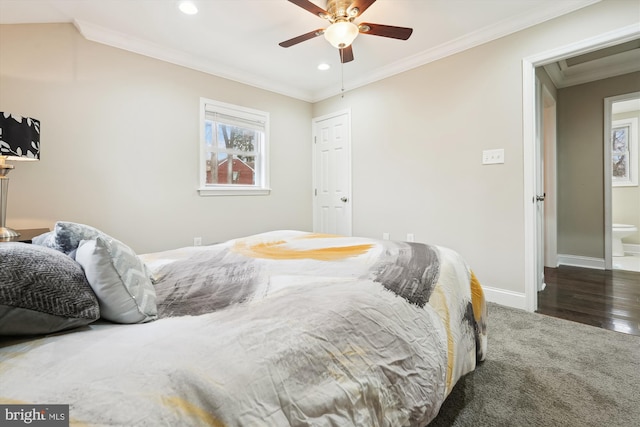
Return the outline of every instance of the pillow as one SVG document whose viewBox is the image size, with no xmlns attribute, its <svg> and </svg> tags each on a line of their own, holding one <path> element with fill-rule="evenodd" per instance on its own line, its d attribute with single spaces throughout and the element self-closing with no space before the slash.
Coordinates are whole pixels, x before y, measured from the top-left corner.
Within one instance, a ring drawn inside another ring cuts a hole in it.
<svg viewBox="0 0 640 427">
<path fill-rule="evenodd" d="M 88 281 L 99 301 L 101 316 L 108 320 L 119 323 L 141 323 L 157 319 L 156 293 L 145 266 L 139 257 L 126 245 L 105 235 L 99 235 L 93 240 L 82 240 L 75 254 L 75 259 L 83 268 Z"/>
<path fill-rule="evenodd" d="M 53 234 L 44 234 L 33 240 L 33 244 L 40 245 L 54 249 L 69 255 L 76 250 L 81 240 L 89 240 L 101 235 L 105 236 L 105 234 L 96 228 L 83 224 L 63 221 L 59 221 L 55 223 Z"/>
<path fill-rule="evenodd" d="M 55 236 L 54 236 L 53 232 L 49 231 L 34 237 L 32 240 L 32 244 L 37 245 L 49 247 L 52 247 L 54 244 L 54 240 Z"/>
<path fill-rule="evenodd" d="M 0 335 L 27 335 L 46 334 L 86 325 L 98 319 L 100 315 L 98 302 L 79 264 L 69 257 L 58 251 L 37 245 L 15 242 L 0 243 Z"/>
</svg>

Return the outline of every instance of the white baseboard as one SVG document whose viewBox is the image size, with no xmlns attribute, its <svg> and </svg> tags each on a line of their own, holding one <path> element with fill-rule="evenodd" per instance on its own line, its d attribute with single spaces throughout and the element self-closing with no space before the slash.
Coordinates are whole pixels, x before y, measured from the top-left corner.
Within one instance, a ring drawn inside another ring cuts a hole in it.
<svg viewBox="0 0 640 427">
<path fill-rule="evenodd" d="M 526 310 L 526 299 L 525 294 L 496 288 L 488 287 L 483 285 L 482 288 L 484 292 L 486 300 L 495 303 L 513 308 L 516 308 Z"/>
<path fill-rule="evenodd" d="M 587 268 L 605 270 L 605 263 L 604 259 L 589 257 L 562 254 L 558 254 L 558 264 L 563 265 L 581 267 Z"/>
</svg>

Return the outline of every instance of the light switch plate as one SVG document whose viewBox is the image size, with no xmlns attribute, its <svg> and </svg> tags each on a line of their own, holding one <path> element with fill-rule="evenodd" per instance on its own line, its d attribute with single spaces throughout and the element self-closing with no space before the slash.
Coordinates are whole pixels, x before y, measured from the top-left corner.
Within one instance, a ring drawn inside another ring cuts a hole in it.
<svg viewBox="0 0 640 427">
<path fill-rule="evenodd" d="M 504 149 L 493 149 L 491 150 L 483 150 L 482 157 L 482 164 L 504 164 Z"/>
</svg>

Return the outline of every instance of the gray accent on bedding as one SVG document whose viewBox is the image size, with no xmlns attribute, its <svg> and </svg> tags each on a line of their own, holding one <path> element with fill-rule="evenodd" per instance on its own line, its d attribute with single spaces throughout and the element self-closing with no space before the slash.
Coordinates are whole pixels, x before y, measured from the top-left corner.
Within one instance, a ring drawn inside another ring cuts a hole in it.
<svg viewBox="0 0 640 427">
<path fill-rule="evenodd" d="M 190 259 L 176 262 L 167 270 L 162 279 L 155 287 L 159 318 L 186 315 L 197 315 L 215 311 L 231 305 L 244 302 L 254 294 L 256 287 L 256 270 L 258 266 L 248 260 L 242 260 L 236 255 L 226 250 L 218 252 L 207 252 L 194 254 Z"/>
<path fill-rule="evenodd" d="M 290 268 L 283 259 L 269 260 L 252 258 L 240 253 L 234 252 L 232 247 L 221 247 L 220 249 L 193 254 L 190 258 L 174 262 L 159 273 L 163 277 L 155 286 L 158 302 L 159 317 L 186 315 L 196 315 L 220 309 L 232 304 L 240 303 L 253 299 L 260 290 L 269 293 L 271 277 L 289 273 L 281 270 L 283 262 L 286 270 Z M 436 248 L 425 244 L 402 242 L 380 242 L 385 251 L 377 257 L 375 264 L 369 268 L 361 269 L 361 264 L 352 265 L 351 272 L 355 277 L 374 280 L 395 294 L 420 307 L 424 307 L 427 302 L 439 275 L 440 264 Z M 307 260 L 308 270 L 294 271 L 299 277 L 312 275 L 320 270 L 332 276 L 340 277 L 344 268 L 339 268 L 334 272 L 327 268 L 330 264 L 324 261 Z M 349 260 L 341 260 L 342 266 L 350 264 Z"/>
<path fill-rule="evenodd" d="M 374 280 L 405 299 L 422 308 L 428 301 L 439 274 L 440 265 L 437 251 L 434 247 L 424 244 L 404 242 L 394 242 L 399 250 L 397 257 L 390 256 L 386 259 L 382 260 L 374 268 L 376 272 Z"/>
</svg>

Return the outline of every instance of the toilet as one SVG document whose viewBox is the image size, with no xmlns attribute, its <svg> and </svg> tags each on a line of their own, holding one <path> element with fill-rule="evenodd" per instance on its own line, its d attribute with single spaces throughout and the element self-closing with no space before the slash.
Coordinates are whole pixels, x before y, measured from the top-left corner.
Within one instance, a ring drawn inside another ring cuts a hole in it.
<svg viewBox="0 0 640 427">
<path fill-rule="evenodd" d="M 631 235 L 637 232 L 638 230 L 637 226 L 626 224 L 612 224 L 612 256 L 625 256 L 622 241 L 623 238 Z"/>
</svg>

